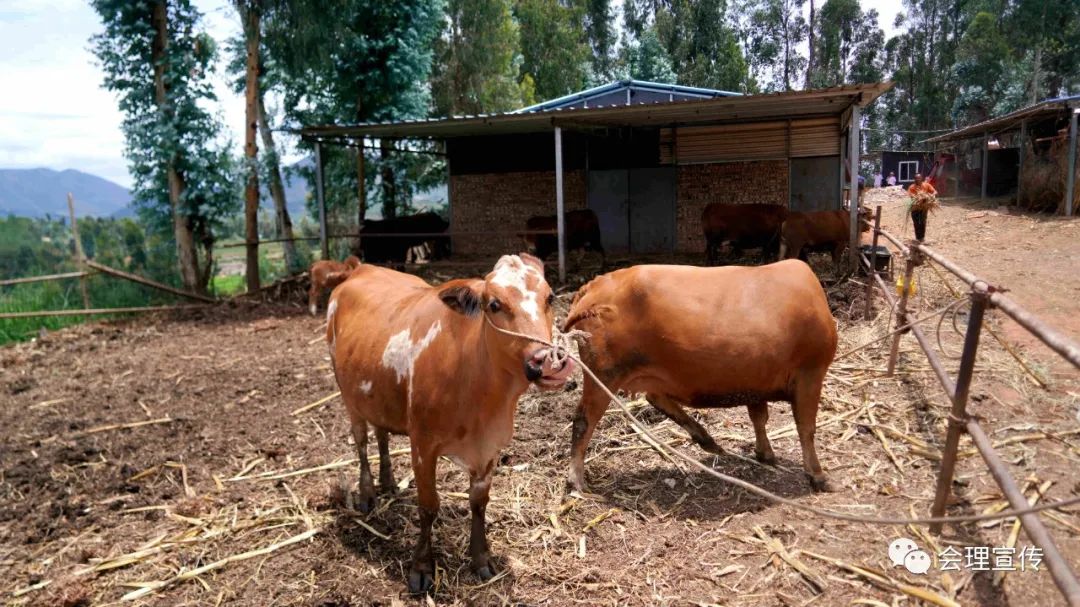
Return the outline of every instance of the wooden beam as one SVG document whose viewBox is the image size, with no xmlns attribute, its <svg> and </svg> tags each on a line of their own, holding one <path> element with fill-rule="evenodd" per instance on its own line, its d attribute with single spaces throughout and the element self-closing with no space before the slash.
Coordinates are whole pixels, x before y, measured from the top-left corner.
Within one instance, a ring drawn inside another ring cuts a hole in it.
<svg viewBox="0 0 1080 607">
<path fill-rule="evenodd" d="M 1021 205 L 1021 200 L 1023 184 L 1023 166 L 1026 154 L 1026 146 L 1028 137 L 1027 128 L 1027 119 L 1021 121 L 1021 131 L 1019 139 L 1019 151 L 1018 153 L 1019 159 L 1017 175 L 1017 205 Z"/>
<path fill-rule="evenodd" d="M 1065 206 L 1065 212 L 1066 216 L 1071 216 L 1074 212 L 1074 207 L 1073 202 L 1074 198 L 1076 175 L 1078 116 L 1080 113 L 1080 108 L 1072 109 L 1070 120 L 1068 165 L 1067 172 L 1067 182 Z"/>
<path fill-rule="evenodd" d="M 982 140 L 982 166 L 981 189 L 981 201 L 985 202 L 987 196 L 988 184 L 988 153 L 989 137 L 988 133 L 984 133 L 984 136 Z"/>
<path fill-rule="evenodd" d="M 858 188 L 861 118 L 861 108 L 857 105 L 853 105 L 849 130 L 849 141 L 848 164 L 850 168 L 850 185 L 849 206 L 850 228 L 849 256 L 853 272 L 857 270 L 860 258 L 859 247 L 860 236 L 859 215 L 859 195 Z"/>
<path fill-rule="evenodd" d="M 38 282 L 59 280 L 73 278 L 85 277 L 93 274 L 95 272 L 81 271 L 73 272 L 38 276 L 31 277 L 0 280 L 0 286 L 5 286 Z"/>
<path fill-rule="evenodd" d="M 90 308 L 90 300 L 86 282 L 86 257 L 82 245 L 78 229 L 78 225 L 75 211 L 73 195 L 69 192 L 67 195 L 67 201 L 71 226 L 75 247 L 75 252 L 76 262 L 83 274 L 80 278 L 80 289 L 84 308 Z"/>
<path fill-rule="evenodd" d="M 176 288 L 139 276 L 109 267 L 92 260 L 87 260 L 86 265 L 91 268 L 110 275 L 127 280 L 152 288 L 187 298 L 208 303 L 218 303 L 215 299 Z"/>
<path fill-rule="evenodd" d="M 566 282 L 565 251 L 565 220 L 563 160 L 562 145 L 562 128 L 557 126 L 554 133 L 555 137 L 555 161 L 556 183 L 556 208 L 558 252 L 558 270 L 560 282 Z"/>
<path fill-rule="evenodd" d="M 0 313 L 0 319 L 30 318 L 39 317 L 70 316 L 117 314 L 122 313 L 134 313 L 175 310 L 184 310 L 206 308 L 206 304 L 187 304 L 189 305 L 129 307 L 96 309 L 19 312 Z"/>
</svg>

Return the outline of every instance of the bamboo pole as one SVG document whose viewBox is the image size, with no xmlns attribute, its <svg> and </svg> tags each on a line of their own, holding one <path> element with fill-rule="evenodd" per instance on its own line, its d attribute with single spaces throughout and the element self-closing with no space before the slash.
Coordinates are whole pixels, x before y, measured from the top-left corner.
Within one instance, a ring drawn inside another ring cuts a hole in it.
<svg viewBox="0 0 1080 607">
<path fill-rule="evenodd" d="M 108 314 L 131 313 L 177 310 L 200 309 L 207 305 L 192 304 L 190 305 L 156 306 L 91 309 L 60 310 L 0 313 L 0 319 L 29 318 L 42 317 L 63 316 L 100 315 Z"/>
<path fill-rule="evenodd" d="M 77 278 L 91 275 L 95 272 L 81 271 L 21 278 L 4 280 L 0 280 L 0 286 L 6 286 L 29 283 L 38 282 L 59 280 L 71 278 Z"/>
<path fill-rule="evenodd" d="M 75 245 L 75 260 L 80 268 L 84 272 L 84 276 L 80 277 L 80 287 L 84 308 L 88 310 L 91 306 L 86 281 L 85 271 L 86 265 L 86 257 L 82 245 L 75 212 L 73 195 L 69 192 L 67 195 L 67 202 L 73 237 Z"/>
<path fill-rule="evenodd" d="M 110 275 L 160 290 L 184 297 L 209 303 L 217 303 L 216 299 L 179 289 L 142 277 L 109 267 L 91 260 L 86 260 L 86 265 L 91 268 Z"/>
</svg>

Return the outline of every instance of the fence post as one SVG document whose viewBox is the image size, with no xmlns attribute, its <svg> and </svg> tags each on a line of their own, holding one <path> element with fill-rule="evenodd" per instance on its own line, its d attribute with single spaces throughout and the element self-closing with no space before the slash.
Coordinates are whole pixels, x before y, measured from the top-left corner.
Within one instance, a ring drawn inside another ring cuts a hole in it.
<svg viewBox="0 0 1080 607">
<path fill-rule="evenodd" d="M 970 295 L 972 306 L 969 316 L 963 349 L 955 387 L 955 393 L 951 395 L 952 405 L 949 417 L 946 437 L 931 516 L 943 516 L 954 475 L 960 436 L 966 425 L 966 409 L 985 310 L 989 301 L 989 294 L 983 284 L 974 287 Z M 930 525 L 931 532 L 940 533 L 943 524 L 937 523 Z"/>
<path fill-rule="evenodd" d="M 865 298 L 865 318 L 869 319 L 872 313 L 873 283 L 874 285 L 873 275 L 877 272 L 876 268 L 877 250 L 879 240 L 879 236 L 881 212 L 882 207 L 879 204 L 875 209 L 872 244 L 870 259 L 869 277 L 867 284 Z"/>
<path fill-rule="evenodd" d="M 912 289 L 912 284 L 914 269 L 923 262 L 920 251 L 914 246 L 910 246 L 902 284 L 903 288 L 897 308 L 894 330 L 907 324 L 907 304 L 909 293 Z M 891 347 L 887 370 L 887 376 L 893 376 L 899 351 L 900 340 L 904 332 L 899 332 L 894 337 Z"/>
<path fill-rule="evenodd" d="M 67 201 L 72 232 L 75 245 L 75 260 L 80 271 L 86 272 L 86 257 L 82 245 L 78 229 L 76 216 L 75 212 L 73 195 L 69 192 L 67 196 Z M 84 309 L 90 309 L 91 307 L 86 281 L 87 277 L 84 275 L 79 278 L 79 282 Z"/>
</svg>

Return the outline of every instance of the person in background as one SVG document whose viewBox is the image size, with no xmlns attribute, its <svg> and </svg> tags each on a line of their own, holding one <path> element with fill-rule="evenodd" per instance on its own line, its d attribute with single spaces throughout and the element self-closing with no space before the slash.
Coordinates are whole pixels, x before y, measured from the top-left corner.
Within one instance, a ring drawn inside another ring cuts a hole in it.
<svg viewBox="0 0 1080 607">
<path fill-rule="evenodd" d="M 914 181 L 907 191 L 912 198 L 911 215 L 914 226 L 916 239 L 920 242 L 924 240 L 926 228 L 927 215 L 929 211 L 936 206 L 936 190 L 930 183 L 925 182 L 922 173 L 917 173 L 914 177 Z"/>
<path fill-rule="evenodd" d="M 874 175 L 874 188 L 880 188 L 882 185 L 882 175 L 880 171 L 876 171 Z"/>
<path fill-rule="evenodd" d="M 887 185 L 890 186 L 894 186 L 898 183 L 897 182 L 896 176 L 894 172 L 890 172 L 887 179 Z"/>
</svg>

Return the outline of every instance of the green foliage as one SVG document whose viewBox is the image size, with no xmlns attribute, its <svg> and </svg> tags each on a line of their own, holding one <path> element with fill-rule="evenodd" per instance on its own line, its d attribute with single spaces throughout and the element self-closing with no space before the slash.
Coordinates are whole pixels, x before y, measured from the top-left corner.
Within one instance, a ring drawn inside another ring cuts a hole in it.
<svg viewBox="0 0 1080 607">
<path fill-rule="evenodd" d="M 654 29 L 650 27 L 644 31 L 638 39 L 629 43 L 624 48 L 622 59 L 623 69 L 623 77 L 661 83 L 676 83 L 677 76 L 672 66 L 670 57 L 657 36 Z"/>
<path fill-rule="evenodd" d="M 435 67 L 432 80 L 435 114 L 441 116 L 498 112 L 519 108 L 523 105 L 523 90 L 517 80 L 520 60 L 518 49 L 520 44 L 518 26 L 511 14 L 511 0 L 448 0 L 445 31 L 435 40 Z"/>
<path fill-rule="evenodd" d="M 617 39 L 611 0 L 574 0 L 576 5 L 584 12 L 584 27 L 588 42 L 592 50 L 591 71 L 592 82 L 596 84 L 603 84 L 612 80 L 616 73 L 616 43 Z"/>
<path fill-rule="evenodd" d="M 884 46 L 884 34 L 878 24 L 878 14 L 872 9 L 863 13 L 858 0 L 828 0 L 819 11 L 816 25 L 816 60 L 811 80 L 814 87 L 836 86 L 849 83 L 875 82 L 881 79 L 881 51 Z"/>
<path fill-rule="evenodd" d="M 585 12 L 580 5 L 567 5 L 557 0 L 516 0 L 515 15 L 520 25 L 523 78 L 527 76 L 534 84 L 537 100 L 549 100 L 581 90 L 588 85 L 591 53 L 584 27 Z"/>
<path fill-rule="evenodd" d="M 767 91 L 788 91 L 801 82 L 808 61 L 799 50 L 807 38 L 808 26 L 802 14 L 806 0 L 751 0 L 741 8 L 748 17 L 742 27 L 743 43 L 750 69 L 758 83 Z"/>
</svg>

